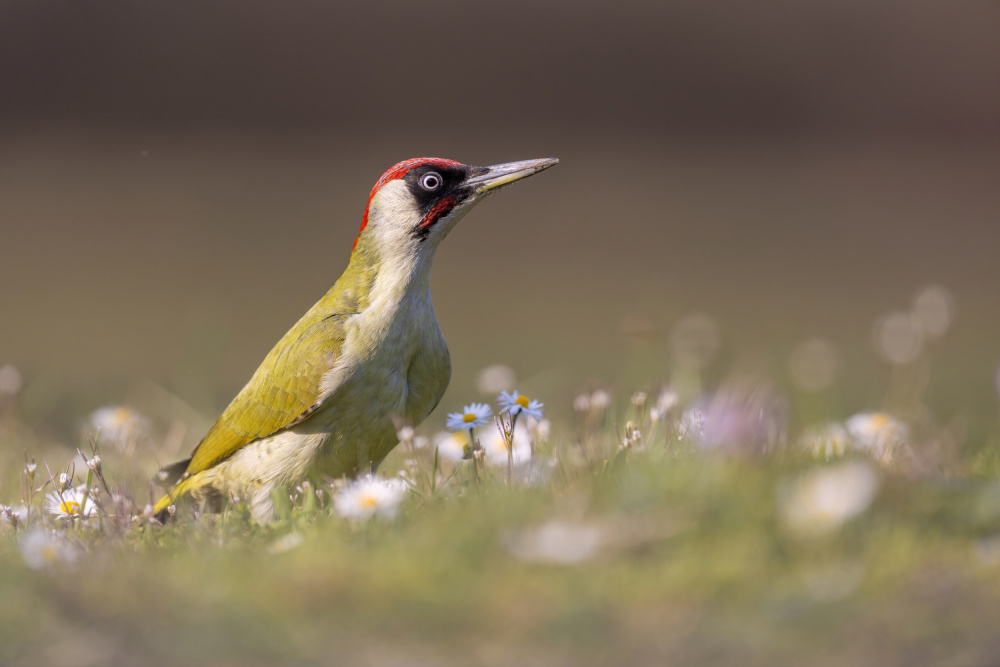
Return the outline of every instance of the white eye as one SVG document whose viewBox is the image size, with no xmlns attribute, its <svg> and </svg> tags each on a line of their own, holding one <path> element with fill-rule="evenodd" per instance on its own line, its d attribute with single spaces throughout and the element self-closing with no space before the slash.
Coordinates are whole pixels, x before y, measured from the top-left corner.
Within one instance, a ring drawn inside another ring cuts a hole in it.
<svg viewBox="0 0 1000 667">
<path fill-rule="evenodd" d="M 420 179 L 420 184 L 422 188 L 428 191 L 433 191 L 439 188 L 442 183 L 442 178 L 437 172 L 429 172 Z"/>
</svg>

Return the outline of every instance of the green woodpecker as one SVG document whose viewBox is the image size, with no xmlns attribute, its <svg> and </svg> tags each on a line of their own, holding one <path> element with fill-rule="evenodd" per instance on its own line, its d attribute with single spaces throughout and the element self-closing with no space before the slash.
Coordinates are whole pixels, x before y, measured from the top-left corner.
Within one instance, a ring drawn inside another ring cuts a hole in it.
<svg viewBox="0 0 1000 667">
<path fill-rule="evenodd" d="M 239 498 L 248 504 L 254 518 L 263 523 L 273 519 L 272 492 L 310 476 L 352 476 L 373 470 L 397 443 L 397 423 L 420 424 L 436 406 L 450 381 L 450 357 L 433 309 L 429 288 L 431 265 L 438 245 L 465 214 L 498 188 L 557 164 L 557 158 L 535 159 L 480 168 L 438 158 L 420 158 L 401 162 L 382 175 L 373 188 L 347 269 L 333 287 L 281 338 L 193 452 L 190 458 L 162 469 L 159 476 L 169 490 L 153 509 L 163 521 L 168 507 L 183 495 L 215 506 L 225 498 Z"/>
</svg>

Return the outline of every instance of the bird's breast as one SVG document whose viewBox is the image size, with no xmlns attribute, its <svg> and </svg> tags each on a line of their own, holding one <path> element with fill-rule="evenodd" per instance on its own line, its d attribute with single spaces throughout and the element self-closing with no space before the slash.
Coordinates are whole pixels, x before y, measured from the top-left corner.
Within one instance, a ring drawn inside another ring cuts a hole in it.
<svg viewBox="0 0 1000 667">
<path fill-rule="evenodd" d="M 401 418 L 416 424 L 426 418 L 442 396 L 450 379 L 450 356 L 431 304 L 428 299 L 401 300 L 393 309 L 369 309 L 352 317 L 348 322 L 342 364 L 345 369 L 342 385 L 332 394 L 329 409 L 341 428 L 356 433 L 377 431 L 388 437 L 395 437 L 394 421 Z"/>
</svg>

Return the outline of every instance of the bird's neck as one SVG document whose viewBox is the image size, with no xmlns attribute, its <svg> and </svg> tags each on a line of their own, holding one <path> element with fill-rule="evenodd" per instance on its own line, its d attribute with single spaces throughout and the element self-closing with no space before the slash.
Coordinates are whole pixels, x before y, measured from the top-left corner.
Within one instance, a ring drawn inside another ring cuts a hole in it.
<svg viewBox="0 0 1000 667">
<path fill-rule="evenodd" d="M 372 252 L 355 252 L 345 272 L 324 299 L 327 307 L 338 312 L 367 313 L 379 313 L 383 316 L 391 316 L 401 311 L 431 307 L 430 292 L 430 276 L 433 253 L 426 252 L 400 253 L 387 257 L 381 257 Z"/>
<path fill-rule="evenodd" d="M 400 307 L 418 307 L 423 304 L 430 305 L 430 287 L 431 255 L 414 254 L 395 257 L 381 263 L 375 273 L 369 297 L 369 307 L 381 310 L 394 310 Z"/>
</svg>

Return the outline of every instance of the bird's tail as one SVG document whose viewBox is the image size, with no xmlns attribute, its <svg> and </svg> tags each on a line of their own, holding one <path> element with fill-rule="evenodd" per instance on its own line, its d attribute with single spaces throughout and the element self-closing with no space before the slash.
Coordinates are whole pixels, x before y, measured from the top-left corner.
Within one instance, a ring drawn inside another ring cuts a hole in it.
<svg viewBox="0 0 1000 667">
<path fill-rule="evenodd" d="M 154 507 L 154 515 L 156 519 L 162 523 L 166 523 L 170 515 L 168 508 L 175 502 L 175 495 L 166 494 L 156 504 Z"/>
<path fill-rule="evenodd" d="M 154 515 L 161 523 L 165 523 L 170 515 L 167 508 L 175 503 L 177 499 L 183 496 L 199 485 L 191 483 L 199 476 L 183 478 L 192 459 L 189 458 L 161 468 L 156 475 L 157 482 L 169 490 L 154 506 Z"/>
</svg>

